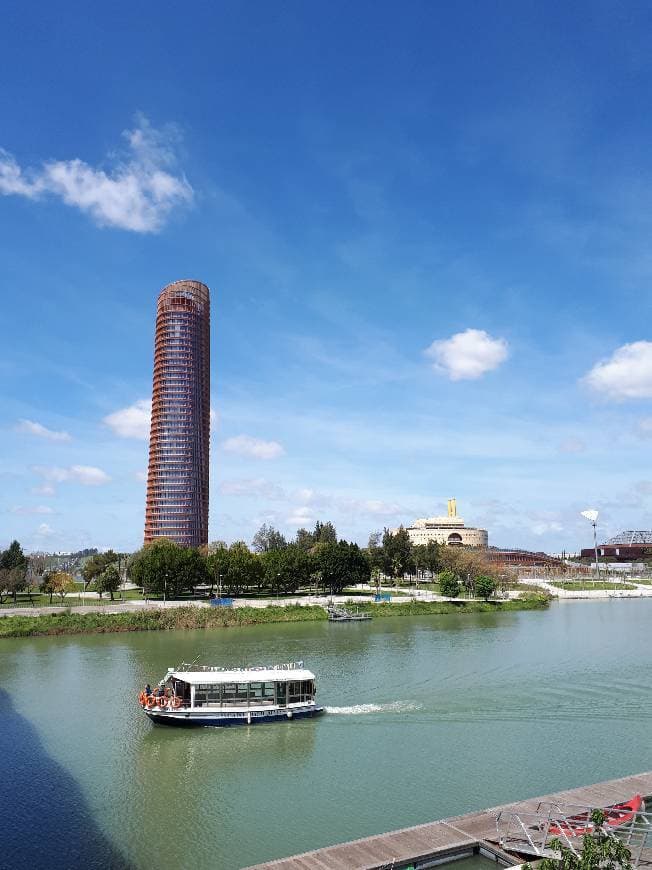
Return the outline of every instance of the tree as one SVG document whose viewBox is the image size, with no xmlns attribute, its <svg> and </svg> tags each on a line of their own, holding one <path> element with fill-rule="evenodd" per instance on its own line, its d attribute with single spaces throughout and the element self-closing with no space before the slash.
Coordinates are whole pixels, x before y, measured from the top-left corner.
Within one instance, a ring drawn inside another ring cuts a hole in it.
<svg viewBox="0 0 652 870">
<path fill-rule="evenodd" d="M 26 573 L 20 568 L 0 568 L 0 603 L 4 603 L 4 595 L 12 595 L 15 604 L 17 592 L 26 588 Z"/>
<path fill-rule="evenodd" d="M 317 520 L 313 534 L 313 543 L 336 544 L 337 542 L 337 533 L 334 525 L 329 521 L 323 524 Z"/>
<path fill-rule="evenodd" d="M 15 604 L 16 600 L 16 593 L 26 587 L 26 579 L 28 564 L 28 560 L 24 553 L 20 544 L 17 540 L 14 540 L 7 549 L 0 554 L 0 584 L 6 593 L 12 594 Z"/>
<path fill-rule="evenodd" d="M 424 570 L 434 574 L 439 570 L 441 565 L 440 554 L 440 548 L 437 542 L 430 540 L 427 544 L 414 546 L 413 549 L 415 563 L 418 569 Z"/>
<path fill-rule="evenodd" d="M 313 534 L 304 528 L 299 528 L 296 533 L 295 542 L 297 546 L 306 551 L 310 551 L 314 544 Z"/>
<path fill-rule="evenodd" d="M 61 598 L 61 603 L 63 604 L 66 593 L 75 591 L 76 587 L 72 575 L 66 572 L 60 571 L 55 571 L 48 575 L 48 590 L 50 593 L 50 603 L 52 600 L 52 594 L 58 594 Z"/>
<path fill-rule="evenodd" d="M 113 550 L 109 550 L 103 553 L 96 553 L 86 560 L 82 568 L 82 574 L 85 584 L 85 589 L 105 571 L 109 565 L 112 565 L 119 561 L 119 556 Z M 118 573 L 119 577 L 119 568 Z"/>
<path fill-rule="evenodd" d="M 263 579 L 265 585 L 271 592 L 290 594 L 297 591 L 297 589 L 308 584 L 313 568 L 313 560 L 307 552 L 296 544 L 291 544 L 282 550 L 271 550 L 261 556 L 261 560 L 264 574 Z"/>
<path fill-rule="evenodd" d="M 166 538 L 158 538 L 147 545 L 133 555 L 128 563 L 127 572 L 129 579 L 137 585 L 142 587 L 149 593 L 162 594 L 166 596 L 177 597 L 184 591 L 205 583 L 209 580 L 206 558 L 198 550 L 183 547 Z"/>
<path fill-rule="evenodd" d="M 42 576 L 40 586 L 40 591 L 44 594 L 49 594 L 49 603 L 52 604 L 52 599 L 54 592 L 54 577 L 56 573 L 55 571 L 46 571 Z"/>
<path fill-rule="evenodd" d="M 112 561 L 96 579 L 94 585 L 101 599 L 103 592 L 108 592 L 112 601 L 114 600 L 114 594 L 119 588 L 121 580 L 120 572 L 116 563 Z"/>
<path fill-rule="evenodd" d="M 255 552 L 262 553 L 270 551 L 283 549 L 287 546 L 287 542 L 284 536 L 280 532 L 270 525 L 263 524 L 254 536 L 252 543 Z"/>
<path fill-rule="evenodd" d="M 486 600 L 488 600 L 495 591 L 496 587 L 496 583 L 491 577 L 484 575 L 480 575 L 475 578 L 475 590 L 478 595 Z"/>
<path fill-rule="evenodd" d="M 357 544 L 350 544 L 343 540 L 336 544 L 320 544 L 315 548 L 314 557 L 315 567 L 320 575 L 323 588 L 334 593 L 339 593 L 345 586 L 370 582 L 371 569 L 368 557 L 361 551 Z"/>
<path fill-rule="evenodd" d="M 229 550 L 224 542 L 217 542 L 209 547 L 210 553 L 207 558 L 207 567 L 211 585 L 211 595 L 212 597 L 214 585 L 217 585 L 220 592 L 227 579 L 229 564 Z"/>
<path fill-rule="evenodd" d="M 384 530 L 382 542 L 383 553 L 382 558 L 382 568 L 384 573 L 392 577 L 402 577 L 405 573 L 412 572 L 415 568 L 413 548 L 408 532 L 401 526 L 393 535 L 388 529 Z"/>
<path fill-rule="evenodd" d="M 28 574 L 30 578 L 30 582 L 32 586 L 38 586 L 40 583 L 43 576 L 49 567 L 50 557 L 47 556 L 41 553 L 34 553 L 29 556 L 28 561 Z"/>
<path fill-rule="evenodd" d="M 604 827 L 605 813 L 597 808 L 590 814 L 595 830 L 583 836 L 581 853 L 579 854 L 565 845 L 557 838 L 550 840 L 548 844 L 549 848 L 559 853 L 559 858 L 544 857 L 539 864 L 539 870 L 632 870 L 631 852 L 620 838 Z M 525 863 L 522 870 L 531 870 L 531 865 Z"/>
<path fill-rule="evenodd" d="M 222 556 L 222 569 L 215 568 L 217 562 L 213 562 L 214 570 L 224 570 L 224 574 L 220 577 L 223 588 L 232 595 L 236 595 L 248 589 L 260 586 L 263 572 L 261 558 L 251 552 L 245 542 L 239 541 L 233 543 L 225 556 Z"/>
<path fill-rule="evenodd" d="M 458 597 L 460 592 L 460 586 L 457 576 L 452 571 L 448 570 L 443 572 L 439 576 L 440 595 L 453 598 Z"/>
</svg>

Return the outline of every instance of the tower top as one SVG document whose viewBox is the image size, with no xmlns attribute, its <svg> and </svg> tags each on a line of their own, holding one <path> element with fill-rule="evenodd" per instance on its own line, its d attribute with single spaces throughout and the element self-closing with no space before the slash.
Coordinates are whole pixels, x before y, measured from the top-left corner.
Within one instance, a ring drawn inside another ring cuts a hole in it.
<svg viewBox="0 0 652 870">
<path fill-rule="evenodd" d="M 447 503 L 448 513 L 448 517 L 452 518 L 457 516 L 456 501 L 455 497 L 450 499 L 449 498 Z"/>
</svg>

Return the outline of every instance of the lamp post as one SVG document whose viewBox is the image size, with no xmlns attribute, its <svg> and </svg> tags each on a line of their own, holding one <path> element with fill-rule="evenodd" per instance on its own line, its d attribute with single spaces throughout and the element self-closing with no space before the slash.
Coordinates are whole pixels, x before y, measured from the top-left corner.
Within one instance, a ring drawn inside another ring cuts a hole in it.
<svg viewBox="0 0 652 870">
<path fill-rule="evenodd" d="M 599 579 L 599 566 L 597 542 L 597 530 L 596 532 L 597 519 L 599 515 L 598 511 L 594 509 L 588 509 L 581 512 L 581 515 L 591 522 L 593 528 L 596 574 L 596 579 Z"/>
</svg>

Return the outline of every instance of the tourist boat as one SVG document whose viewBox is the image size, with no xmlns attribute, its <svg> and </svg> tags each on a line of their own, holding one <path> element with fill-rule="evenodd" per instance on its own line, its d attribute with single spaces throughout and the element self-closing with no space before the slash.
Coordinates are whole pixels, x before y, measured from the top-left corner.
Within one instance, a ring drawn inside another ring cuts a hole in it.
<svg viewBox="0 0 652 870">
<path fill-rule="evenodd" d="M 645 804 L 641 795 L 636 795 L 629 800 L 606 807 L 602 810 L 605 815 L 604 826 L 618 827 L 632 821 L 639 812 L 645 811 Z M 580 836 L 591 833 L 595 827 L 591 820 L 591 810 L 570 816 L 562 820 L 554 820 L 549 829 L 549 834 L 553 835 Z"/>
<path fill-rule="evenodd" d="M 339 608 L 331 604 L 327 609 L 329 621 L 334 622 L 364 621 L 372 619 L 371 615 L 348 610 L 340 607 Z"/>
<path fill-rule="evenodd" d="M 177 668 L 170 668 L 152 694 L 140 693 L 139 702 L 146 715 L 155 723 L 188 726 L 200 725 L 225 726 L 262 723 L 311 717 L 321 714 L 324 708 L 315 703 L 315 674 L 304 668 L 303 661 L 279 665 L 228 669 L 184 663 Z"/>
</svg>

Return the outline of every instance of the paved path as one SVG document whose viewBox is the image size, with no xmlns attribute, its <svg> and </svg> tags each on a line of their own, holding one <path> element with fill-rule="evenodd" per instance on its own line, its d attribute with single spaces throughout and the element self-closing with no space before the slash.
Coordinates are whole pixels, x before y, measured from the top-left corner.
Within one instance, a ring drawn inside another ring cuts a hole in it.
<svg viewBox="0 0 652 870">
<path fill-rule="evenodd" d="M 620 588 L 613 590 L 596 589 L 592 590 L 568 590 L 562 589 L 545 580 L 529 579 L 525 582 L 535 584 L 544 589 L 552 595 L 561 599 L 598 599 L 621 598 L 635 598 L 648 597 L 652 596 L 652 585 L 637 584 L 635 580 L 628 579 L 622 582 L 628 585 L 635 585 L 635 589 Z"/>
<path fill-rule="evenodd" d="M 345 595 L 323 595 L 292 597 L 272 597 L 263 599 L 233 598 L 233 606 L 237 608 L 243 607 L 264 608 L 271 606 L 320 606 L 325 608 L 331 603 L 355 607 L 355 603 L 373 603 L 374 594 L 353 596 Z M 74 613 L 106 613 L 110 614 L 130 612 L 147 609 L 152 610 L 190 606 L 197 607 L 210 607 L 207 599 L 179 601 L 149 601 L 128 599 L 113 604 L 97 605 L 75 605 L 69 608 Z M 64 611 L 66 607 L 61 605 L 40 607 L 23 606 L 7 608 L 0 608 L 0 616 L 31 616 L 56 614 Z M 426 590 L 413 591 L 408 595 L 395 595 L 391 600 L 390 604 L 408 603 L 412 600 L 423 601 L 471 601 L 475 599 L 458 598 L 454 599 L 440 596 Z M 509 597 L 518 597 L 519 592 L 511 592 Z"/>
<path fill-rule="evenodd" d="M 480 811 L 366 838 L 256 865 L 247 870 L 384 870 L 405 868 L 414 862 L 443 857 L 455 852 L 476 850 L 480 847 L 496 854 L 502 851 L 497 845 L 496 818 L 499 812 L 528 813 L 536 812 L 539 802 L 549 802 L 564 805 L 602 807 L 626 800 L 639 793 L 645 797 L 652 795 L 652 771 L 635 775 Z M 511 857 L 512 865 L 520 864 L 519 858 Z"/>
</svg>

